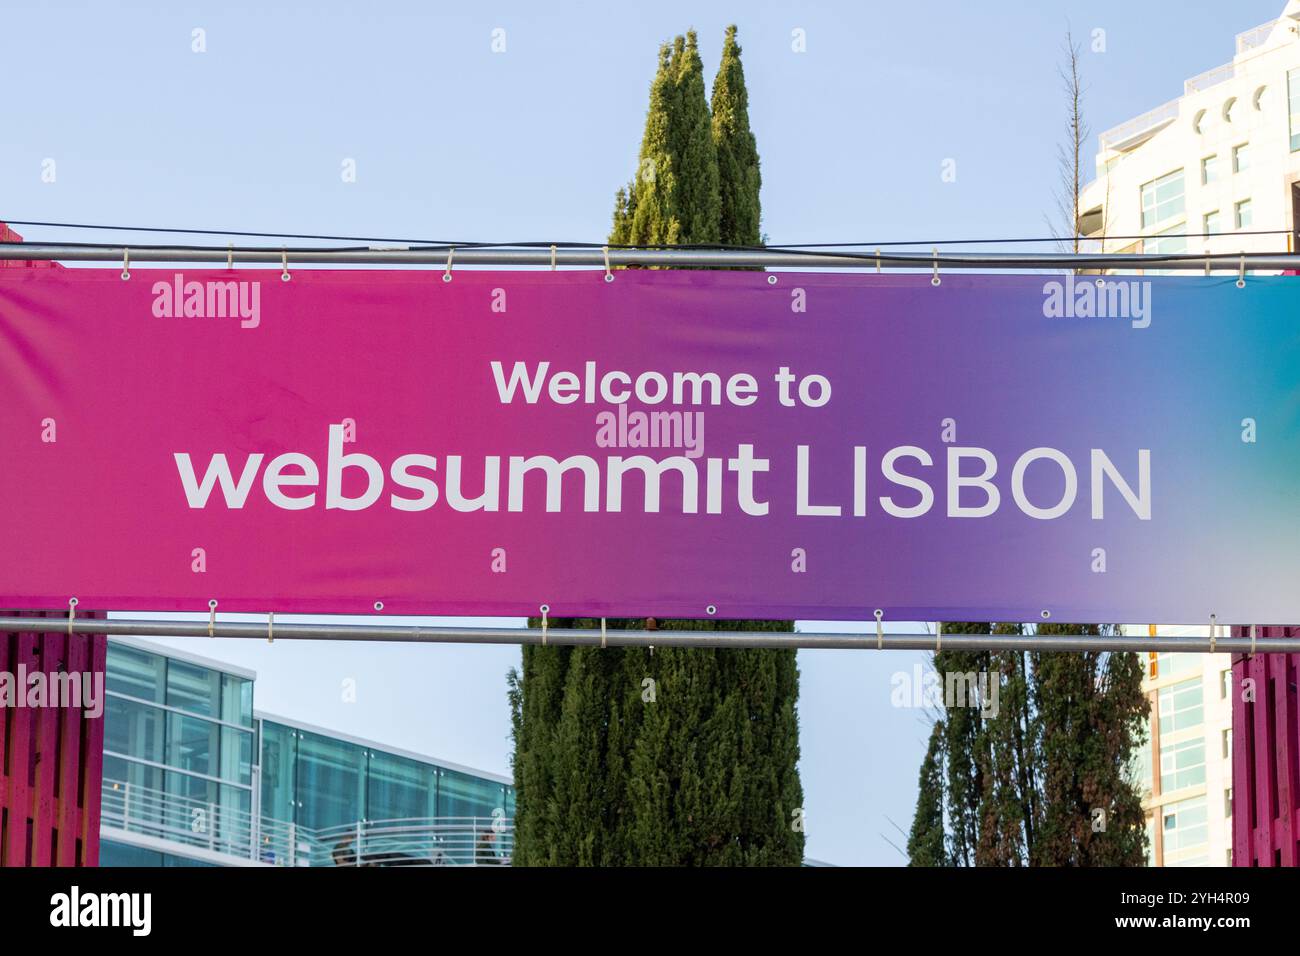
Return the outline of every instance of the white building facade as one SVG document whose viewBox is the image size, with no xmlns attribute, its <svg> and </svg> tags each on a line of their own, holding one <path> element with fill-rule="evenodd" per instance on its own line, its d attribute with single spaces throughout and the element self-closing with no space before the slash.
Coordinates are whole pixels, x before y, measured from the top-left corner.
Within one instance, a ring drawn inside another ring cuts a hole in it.
<svg viewBox="0 0 1300 956">
<path fill-rule="evenodd" d="M 1096 179 L 1083 189 L 1080 205 L 1080 229 L 1106 252 L 1217 254 L 1296 251 L 1300 217 L 1300 0 L 1289 0 L 1278 19 L 1237 35 L 1233 60 L 1185 81 L 1183 95 L 1101 134 Z M 1229 655 L 1149 654 L 1143 688 L 1152 704 L 1148 738 L 1136 759 L 1149 835 L 1149 864 L 1159 866 L 1223 866 L 1232 864 L 1231 675 Z M 1158 635 L 1206 635 L 1207 628 L 1159 627 Z M 1236 273 L 1237 265 L 1218 261 L 1216 274 Z"/>
<path fill-rule="evenodd" d="M 1096 179 L 1083 189 L 1080 206 L 1081 233 L 1099 239 L 1103 252 L 1216 253 L 1293 251 L 1300 222 L 1300 0 L 1289 0 L 1279 19 L 1237 35 L 1234 60 L 1185 81 L 1184 95 L 1101 134 Z M 1219 263 L 1216 272 L 1235 271 L 1231 265 Z"/>
<path fill-rule="evenodd" d="M 1147 739 L 1134 760 L 1148 832 L 1148 864 L 1155 866 L 1231 866 L 1232 828 L 1231 654 L 1150 653 L 1145 655 L 1146 673 L 1142 688 L 1151 705 Z M 1162 626 L 1154 630 L 1157 636 L 1208 636 L 1208 627 Z M 1145 626 L 1125 626 L 1126 634 L 1152 632 Z"/>
</svg>

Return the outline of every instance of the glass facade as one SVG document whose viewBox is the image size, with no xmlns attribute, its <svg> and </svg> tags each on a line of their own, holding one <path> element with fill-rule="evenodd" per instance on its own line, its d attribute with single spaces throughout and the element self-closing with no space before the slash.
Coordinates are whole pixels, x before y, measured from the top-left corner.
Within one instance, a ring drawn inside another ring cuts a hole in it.
<svg viewBox="0 0 1300 956">
<path fill-rule="evenodd" d="M 1180 169 L 1145 184 L 1141 188 L 1141 222 L 1143 229 L 1155 226 L 1183 216 L 1185 208 L 1184 181 L 1184 170 Z"/>
<path fill-rule="evenodd" d="M 221 849 L 247 832 L 253 808 L 253 759 L 255 734 L 251 680 L 117 642 L 110 642 L 106 663 L 104 788 L 108 819 L 124 829 Z"/>
<path fill-rule="evenodd" d="M 1206 784 L 1205 745 L 1203 737 L 1197 737 L 1161 749 L 1161 791 L 1166 792 Z"/>
<path fill-rule="evenodd" d="M 1159 732 L 1163 738 L 1177 731 L 1199 727 L 1203 721 L 1202 687 L 1199 677 L 1165 687 L 1159 691 L 1158 701 Z"/>
<path fill-rule="evenodd" d="M 394 844 L 393 832 L 406 832 L 393 821 L 421 821 L 418 851 L 402 853 L 450 863 L 500 862 L 508 858 L 515 804 L 513 787 L 503 781 L 268 718 L 254 717 L 252 679 L 113 639 L 107 654 L 103 827 L 130 832 L 141 845 L 105 838 L 100 865 L 203 865 L 184 859 L 169 862 L 169 847 L 153 846 L 158 839 L 268 863 L 295 865 L 339 865 L 332 855 L 356 828 L 377 829 L 385 835 L 364 837 L 362 851 Z"/>
<path fill-rule="evenodd" d="M 505 783 L 382 751 L 363 744 L 322 735 L 265 719 L 261 721 L 263 761 L 262 774 L 262 811 L 265 816 L 317 830 L 363 821 L 440 817 L 492 819 L 494 813 L 511 819 L 514 814 L 514 789 Z"/>
<path fill-rule="evenodd" d="M 1179 851 L 1193 850 L 1206 844 L 1208 836 L 1208 816 L 1205 796 L 1201 796 L 1165 805 L 1162 814 L 1164 848 L 1166 855 L 1176 857 L 1166 860 L 1166 865 L 1203 866 L 1208 864 L 1208 854 L 1203 852 L 1194 856 L 1178 858 Z"/>
</svg>

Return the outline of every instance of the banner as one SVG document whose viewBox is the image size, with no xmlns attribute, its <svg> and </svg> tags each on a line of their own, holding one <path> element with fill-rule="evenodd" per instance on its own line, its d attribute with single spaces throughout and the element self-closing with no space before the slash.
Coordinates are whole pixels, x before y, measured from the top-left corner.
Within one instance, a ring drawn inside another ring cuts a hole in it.
<svg viewBox="0 0 1300 956">
<path fill-rule="evenodd" d="M 0 499 L 3 503 L 0 606 L 128 610 L 241 611 L 515 615 L 709 617 L 980 621 L 1290 623 L 1300 619 L 1300 285 L 1291 278 L 1234 278 L 1019 276 L 899 276 L 700 271 L 541 272 L 409 271 L 202 271 L 66 269 L 0 272 Z"/>
</svg>

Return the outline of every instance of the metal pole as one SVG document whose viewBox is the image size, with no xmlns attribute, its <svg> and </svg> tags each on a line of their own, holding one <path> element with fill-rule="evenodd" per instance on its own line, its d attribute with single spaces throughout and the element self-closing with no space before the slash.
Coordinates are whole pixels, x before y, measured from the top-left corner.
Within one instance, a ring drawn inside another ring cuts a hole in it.
<svg viewBox="0 0 1300 956">
<path fill-rule="evenodd" d="M 1221 638 L 1177 636 L 1017 635 L 943 634 L 943 647 L 971 650 L 1050 651 L 1134 651 L 1248 653 L 1294 653 L 1300 645 L 1295 639 L 1279 638 Z M 537 645 L 543 642 L 541 629 L 506 627 L 477 628 L 409 625 L 295 624 L 275 621 L 275 640 L 342 640 L 367 642 Z M 810 632 L 785 633 L 734 631 L 608 630 L 604 638 L 609 646 L 659 646 L 740 648 L 877 649 L 877 635 Z M 85 633 L 155 637 L 208 637 L 208 621 L 89 619 L 0 617 L 0 632 Z M 571 646 L 600 646 L 603 636 L 600 630 L 547 628 L 547 644 Z M 933 650 L 937 642 L 933 634 L 885 634 L 879 645 L 888 650 Z M 265 639 L 269 630 L 266 623 L 217 622 L 211 631 L 215 637 Z"/>
<path fill-rule="evenodd" d="M 1254 270 L 1300 270 L 1300 253 L 1233 253 L 1208 255 L 1115 253 L 1038 253 L 954 252 L 935 254 L 926 252 L 803 252 L 788 250 L 609 249 L 610 266 L 642 265 L 679 267 L 756 266 L 787 268 L 869 269 L 879 264 L 894 268 L 962 270 L 967 269 L 1159 269 L 1203 271 L 1208 261 L 1238 269 L 1244 259 L 1246 268 Z M 272 247 L 238 248 L 207 246 L 95 246 L 55 243 L 0 244 L 0 259 L 122 262 L 128 248 L 132 263 L 151 262 L 214 263 L 321 264 L 344 265 L 446 265 L 449 247 L 295 248 Z M 549 249 L 454 247 L 455 266 L 552 266 L 552 255 Z M 557 249 L 554 264 L 568 266 L 604 266 L 604 252 L 599 248 Z"/>
</svg>

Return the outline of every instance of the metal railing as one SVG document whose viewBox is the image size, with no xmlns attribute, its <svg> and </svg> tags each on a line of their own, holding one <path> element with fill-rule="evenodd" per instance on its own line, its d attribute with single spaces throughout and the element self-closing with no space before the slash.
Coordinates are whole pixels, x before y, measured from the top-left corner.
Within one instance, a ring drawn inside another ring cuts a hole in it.
<svg viewBox="0 0 1300 956">
<path fill-rule="evenodd" d="M 1100 134 L 1100 147 L 1103 152 L 1113 149 L 1145 133 L 1166 125 L 1178 117 L 1180 108 L 1180 99 L 1175 99 Z"/>
<path fill-rule="evenodd" d="M 1231 62 L 1206 71 L 1186 80 L 1184 84 L 1185 95 L 1205 90 L 1231 79 L 1235 76 L 1235 65 Z"/>
<path fill-rule="evenodd" d="M 1236 53 L 1239 55 L 1261 46 L 1266 42 L 1273 29 L 1280 20 L 1275 19 L 1243 32 L 1236 35 Z"/>
<path fill-rule="evenodd" d="M 427 866 L 510 865 L 513 848 L 513 820 L 503 816 L 438 817 L 361 821 L 317 830 L 264 816 L 257 818 L 247 810 L 149 788 L 124 781 L 105 779 L 102 790 L 101 826 L 265 865 L 282 866 Z"/>
</svg>

